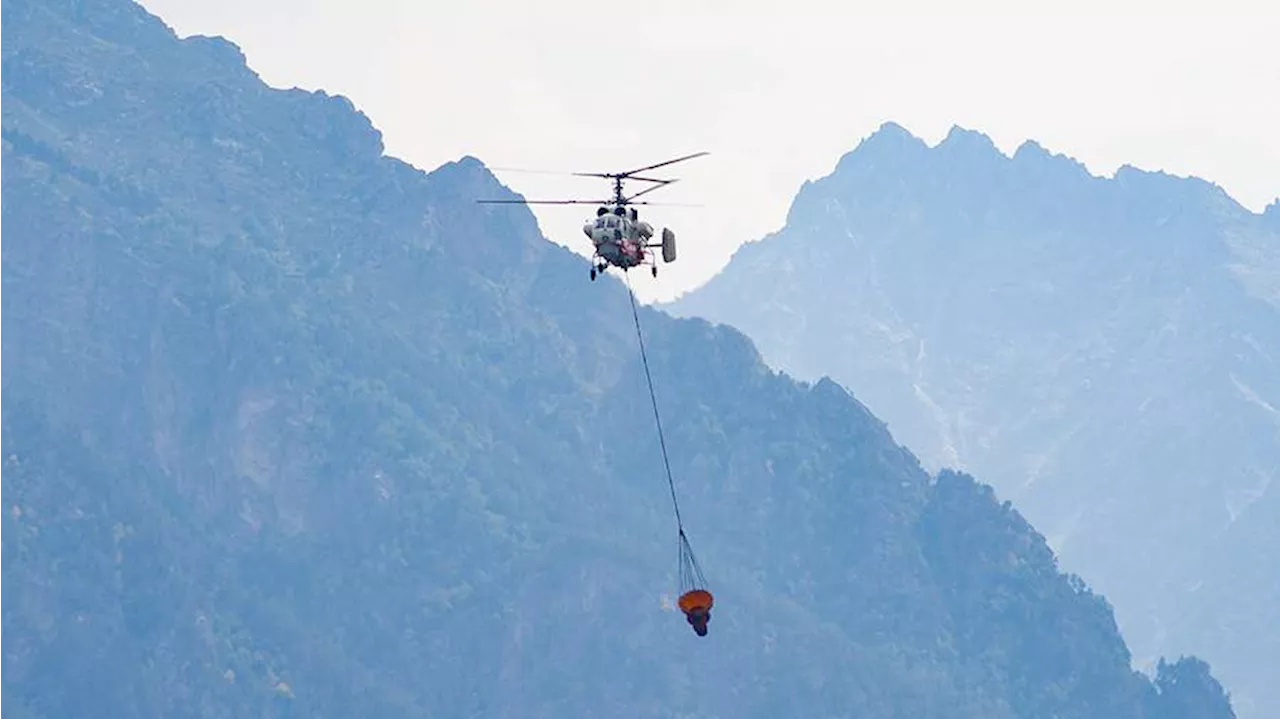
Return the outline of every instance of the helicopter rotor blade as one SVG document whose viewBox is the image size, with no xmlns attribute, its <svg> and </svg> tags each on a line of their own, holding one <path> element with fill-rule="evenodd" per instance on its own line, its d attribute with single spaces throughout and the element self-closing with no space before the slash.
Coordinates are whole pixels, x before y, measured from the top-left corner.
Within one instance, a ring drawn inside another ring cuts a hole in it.
<svg viewBox="0 0 1280 719">
<path fill-rule="evenodd" d="M 571 174 L 578 176 L 607 178 L 608 179 L 631 179 L 642 180 L 653 182 L 661 181 L 649 178 L 640 178 L 635 176 L 637 173 L 665 166 L 710 154 L 711 153 L 705 151 L 692 154 L 655 164 L 619 173 L 577 172 Z"/>
<path fill-rule="evenodd" d="M 490 170 L 494 172 L 506 172 L 560 176 L 595 177 L 613 179 L 620 177 L 619 173 L 591 173 L 511 167 L 491 167 Z M 661 183 L 671 181 L 660 179 L 627 175 L 624 179 L 639 181 Z"/>
<path fill-rule="evenodd" d="M 609 203 L 607 201 L 591 200 L 514 200 L 494 199 L 490 200 L 480 199 L 475 202 L 482 204 L 553 204 L 558 205 L 581 204 L 589 204 L 604 205 Z"/>
<path fill-rule="evenodd" d="M 666 179 L 651 178 L 636 176 L 630 176 L 625 179 L 636 181 L 640 181 L 665 184 L 677 181 L 680 178 Z"/>
<path fill-rule="evenodd" d="M 529 174 L 555 175 L 560 176 L 571 176 L 579 174 L 571 171 L 538 169 L 509 167 L 490 167 L 489 169 L 494 172 L 508 172 Z"/>
<path fill-rule="evenodd" d="M 614 202 L 603 200 L 598 201 L 586 200 L 515 200 L 493 199 L 479 199 L 474 202 L 481 204 L 515 204 L 532 205 L 536 204 L 555 205 L 568 205 L 587 204 L 603 206 L 612 206 Z M 624 204 L 631 205 L 666 206 L 673 207 L 704 207 L 704 205 L 687 203 L 643 201 L 633 202 L 628 201 Z"/>
<path fill-rule="evenodd" d="M 638 202 L 628 202 L 625 204 L 632 205 L 662 206 L 671 207 L 702 208 L 706 206 L 702 204 L 692 203 L 664 202 L 640 201 Z"/>
<path fill-rule="evenodd" d="M 568 205 L 590 204 L 608 206 L 634 204 L 680 206 L 680 203 L 653 203 L 645 201 L 635 202 L 635 198 L 639 197 L 678 181 L 678 179 L 663 179 L 639 176 L 639 173 L 711 154 L 703 151 L 620 173 L 606 173 L 584 172 L 563 173 L 555 171 L 518 168 L 490 168 L 496 170 L 541 174 L 562 175 L 602 178 L 616 180 L 615 195 L 614 199 L 601 201 L 576 199 L 568 200 L 540 200 L 510 199 L 476 200 L 479 204 Z M 629 196 L 623 197 L 621 191 L 621 181 L 628 179 L 651 183 L 655 185 Z M 683 205 L 699 208 L 702 205 Z"/>
<path fill-rule="evenodd" d="M 639 168 L 623 173 L 618 173 L 623 177 L 629 177 L 637 173 L 665 166 L 710 154 L 709 152 L 703 151 L 644 167 Z"/>
<path fill-rule="evenodd" d="M 632 203 L 635 198 L 656 190 L 661 189 L 678 180 L 669 180 L 667 181 L 662 181 L 662 184 L 655 185 L 629 196 L 624 200 L 628 203 Z"/>
<path fill-rule="evenodd" d="M 643 177 L 616 173 L 568 173 L 575 176 L 592 177 L 597 177 L 609 179 L 623 179 L 637 181 L 656 183 L 668 183 L 675 180 Z"/>
</svg>

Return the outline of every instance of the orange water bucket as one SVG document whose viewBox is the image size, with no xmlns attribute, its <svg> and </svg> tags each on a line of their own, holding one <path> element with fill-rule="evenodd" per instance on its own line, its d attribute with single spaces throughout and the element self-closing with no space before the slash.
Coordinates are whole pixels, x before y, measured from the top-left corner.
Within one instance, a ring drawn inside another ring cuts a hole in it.
<svg viewBox="0 0 1280 719">
<path fill-rule="evenodd" d="M 685 614 L 689 614 L 694 611 L 700 609 L 704 611 L 708 611 L 712 608 L 714 601 L 712 594 L 708 591 L 701 589 L 695 589 L 685 593 L 679 598 L 678 603 L 679 607 Z"/>
</svg>

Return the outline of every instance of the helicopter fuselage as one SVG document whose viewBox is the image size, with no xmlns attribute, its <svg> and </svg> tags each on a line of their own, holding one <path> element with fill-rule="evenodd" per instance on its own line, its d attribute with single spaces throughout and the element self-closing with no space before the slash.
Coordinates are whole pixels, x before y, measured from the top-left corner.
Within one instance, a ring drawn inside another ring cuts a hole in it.
<svg viewBox="0 0 1280 719">
<path fill-rule="evenodd" d="M 574 175 L 611 179 L 614 185 L 613 199 L 601 202 L 595 218 L 584 225 L 583 230 L 594 246 L 590 276 L 594 280 L 611 265 L 626 270 L 645 263 L 650 266 L 653 276 L 657 278 L 658 270 L 656 255 L 648 248 L 660 248 L 663 261 L 669 263 L 676 261 L 675 233 L 669 228 L 663 228 L 660 242 L 652 243 L 654 228 L 648 223 L 639 220 L 636 209 L 632 205 L 650 205 L 649 200 L 634 202 L 636 198 L 671 184 L 677 180 L 640 176 L 644 172 L 708 154 L 699 152 L 621 173 L 570 173 Z M 476 200 L 481 203 L 524 204 L 595 204 L 576 199 L 564 200 L 529 200 L 521 199 Z M 652 183 L 652 187 L 630 195 L 623 193 L 623 180 L 629 180 Z"/>
<path fill-rule="evenodd" d="M 653 229 L 650 224 L 634 218 L 634 209 L 629 214 L 624 208 L 618 207 L 614 211 L 600 214 L 592 221 L 583 226 L 583 231 L 592 241 L 597 255 L 606 262 L 624 269 L 634 267 L 643 263 L 648 255 L 646 247 L 653 234 Z"/>
</svg>

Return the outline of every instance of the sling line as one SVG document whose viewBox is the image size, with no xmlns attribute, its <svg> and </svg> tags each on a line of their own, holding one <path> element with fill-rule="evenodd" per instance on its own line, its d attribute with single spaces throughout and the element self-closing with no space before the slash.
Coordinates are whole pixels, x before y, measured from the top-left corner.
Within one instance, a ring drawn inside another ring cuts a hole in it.
<svg viewBox="0 0 1280 719">
<path fill-rule="evenodd" d="M 625 275 L 637 335 L 639 342 L 640 350 L 659 438 L 662 456 L 667 477 L 681 541 L 687 547 L 683 526 L 677 499 L 660 417 L 655 393 L 639 320 L 635 296 L 631 288 L 629 275 Z"/>
<path fill-rule="evenodd" d="M 653 410 L 665 469 L 678 528 L 679 540 L 679 558 L 680 582 L 682 589 L 706 586 L 706 579 L 689 543 L 684 530 L 676 493 L 657 402 L 640 324 L 635 296 L 631 288 L 629 275 L 625 275 L 631 307 Z"/>
</svg>

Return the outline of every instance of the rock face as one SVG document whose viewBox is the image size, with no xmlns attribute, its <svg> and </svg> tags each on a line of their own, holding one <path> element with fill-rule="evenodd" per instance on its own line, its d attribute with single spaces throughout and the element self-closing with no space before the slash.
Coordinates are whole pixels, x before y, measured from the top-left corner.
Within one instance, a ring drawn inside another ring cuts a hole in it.
<svg viewBox="0 0 1280 719">
<path fill-rule="evenodd" d="M 982 134 L 957 128 L 933 148 L 889 123 L 840 160 L 833 174 L 802 187 L 782 231 L 743 247 L 719 276 L 664 309 L 732 325 L 752 337 L 768 363 L 803 379 L 828 375 L 853 390 L 928 467 L 962 467 L 990 483 L 1048 537 L 1067 569 L 1086 577 L 1115 604 L 1121 627 L 1140 664 L 1155 664 L 1155 654 L 1196 651 L 1210 660 L 1246 716 L 1280 715 L 1280 696 L 1272 687 L 1280 636 L 1280 422 L 1280 203 L 1253 215 L 1209 183 L 1124 167 L 1111 180 L 1092 176 L 1078 163 L 1028 142 L 1007 158 Z"/>
<path fill-rule="evenodd" d="M 175 37 L 160 21 L 125 0 L 9 0 L 4 6 L 3 172 L 4 494 L 3 709 L 13 717 L 298 716 L 566 716 L 1152 717 L 1191 708 L 1212 719 L 1233 715 L 1204 663 L 1182 658 L 1151 679 L 1133 671 L 1107 602 L 1058 569 L 1044 539 L 985 486 L 958 472 L 931 477 L 865 408 L 832 380 L 804 384 L 770 371 L 740 332 L 642 309 L 641 315 L 689 533 L 718 598 L 709 636 L 698 638 L 671 608 L 677 543 L 625 288 L 614 279 L 588 284 L 583 259 L 542 239 L 530 214 L 471 201 L 505 191 L 474 157 L 423 173 L 383 154 L 377 131 L 341 97 L 265 88 L 225 40 Z"/>
</svg>

